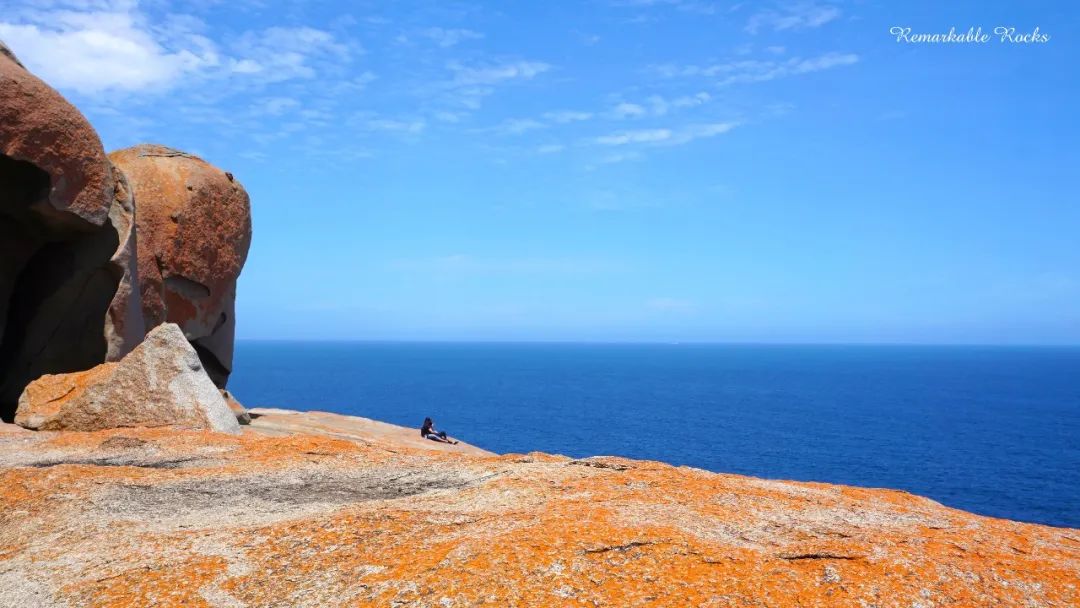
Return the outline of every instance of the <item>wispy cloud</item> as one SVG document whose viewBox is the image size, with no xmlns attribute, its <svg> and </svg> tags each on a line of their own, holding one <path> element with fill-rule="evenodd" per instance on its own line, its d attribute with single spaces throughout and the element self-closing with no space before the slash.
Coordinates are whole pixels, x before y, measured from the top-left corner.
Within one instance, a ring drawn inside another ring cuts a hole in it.
<svg viewBox="0 0 1080 608">
<path fill-rule="evenodd" d="M 718 13 L 720 10 L 718 3 L 704 0 L 613 0 L 612 5 L 620 7 L 641 9 L 654 7 L 663 8 L 672 8 L 682 11 L 709 15 Z"/>
<path fill-rule="evenodd" d="M 435 90 L 441 90 L 441 99 L 455 107 L 441 111 L 466 112 L 474 112 L 480 108 L 484 99 L 494 93 L 497 87 L 517 82 L 529 81 L 551 69 L 551 65 L 538 61 L 517 60 L 475 65 L 466 65 L 459 62 L 450 62 L 446 68 L 452 73 L 449 80 L 435 86 Z"/>
<path fill-rule="evenodd" d="M 811 2 L 792 2 L 784 4 L 778 8 L 759 11 L 750 17 L 745 27 L 746 31 L 752 34 L 756 34 L 763 29 L 770 29 L 774 31 L 814 28 L 824 25 L 840 17 L 842 12 L 838 7 L 828 4 L 822 4 Z"/>
<path fill-rule="evenodd" d="M 830 52 L 815 57 L 805 58 L 794 57 L 787 60 L 739 60 L 702 66 L 692 65 L 679 66 L 670 64 L 653 67 L 654 71 L 664 77 L 707 77 L 716 79 L 715 84 L 721 86 L 743 83 L 763 82 L 785 77 L 827 70 L 836 67 L 852 65 L 859 61 L 858 55 L 851 53 Z"/>
<path fill-rule="evenodd" d="M 641 152 L 634 150 L 629 151 L 622 151 L 604 156 L 599 160 L 599 164 L 605 165 L 622 163 L 624 162 L 641 160 L 645 158 Z"/>
<path fill-rule="evenodd" d="M 543 118 L 555 123 L 568 123 L 584 121 L 588 120 L 593 117 L 593 113 L 578 111 L 556 111 L 554 112 L 548 112 L 543 114 Z"/>
<path fill-rule="evenodd" d="M 642 105 L 631 103 L 623 102 L 616 105 L 612 110 L 611 114 L 616 118 L 620 119 L 641 117 L 647 115 L 647 111 Z"/>
<path fill-rule="evenodd" d="M 426 122 L 423 120 L 407 120 L 380 118 L 375 118 L 364 121 L 364 123 L 369 130 L 415 135 L 423 132 L 426 127 Z"/>
<path fill-rule="evenodd" d="M 546 128 L 546 124 L 537 120 L 525 118 L 526 119 L 509 119 L 489 130 L 498 134 L 505 135 L 520 135 L 530 131 L 540 130 Z"/>
<path fill-rule="evenodd" d="M 551 69 L 549 64 L 537 61 L 515 61 L 510 62 L 477 66 L 468 66 L 457 63 L 451 63 L 448 67 L 454 74 L 453 84 L 461 87 L 488 86 L 511 80 L 528 80 Z"/>
<path fill-rule="evenodd" d="M 419 31 L 418 35 L 431 41 L 441 48 L 449 48 L 470 40 L 478 40 L 484 38 L 483 34 L 467 29 L 449 29 L 438 27 L 431 27 Z"/>
<path fill-rule="evenodd" d="M 270 116 L 279 116 L 290 110 L 300 107 L 300 102 L 296 99 L 288 97 L 272 97 L 261 99 L 252 105 L 252 114 Z"/>
<path fill-rule="evenodd" d="M 654 143 L 670 140 L 674 133 L 669 129 L 645 129 L 643 130 L 625 131 L 597 137 L 594 141 L 598 145 L 617 146 L 639 143 Z"/>
<path fill-rule="evenodd" d="M 317 74 L 316 62 L 327 61 L 337 62 L 348 61 L 354 49 L 337 41 L 332 33 L 309 27 L 272 27 L 261 31 L 244 33 L 233 46 L 238 56 L 234 61 L 234 71 L 259 75 L 262 83 L 278 82 L 295 78 L 312 78 Z M 243 66 L 243 70 L 235 70 L 239 66 Z"/>
<path fill-rule="evenodd" d="M 593 140 L 594 144 L 605 146 L 623 146 L 636 144 L 655 145 L 678 145 L 685 144 L 698 139 L 713 137 L 728 132 L 739 125 L 735 122 L 724 122 L 692 125 L 677 129 L 664 128 L 623 131 L 597 137 Z"/>
<path fill-rule="evenodd" d="M 539 154 L 554 154 L 563 151 L 565 148 L 565 146 L 561 144 L 547 144 L 536 147 L 536 152 Z"/>
<path fill-rule="evenodd" d="M 673 111 L 702 105 L 711 101 L 711 96 L 705 92 L 699 92 L 692 95 L 688 95 L 672 98 L 668 98 L 658 95 L 652 95 L 638 103 L 620 102 L 611 109 L 610 116 L 618 119 L 627 119 L 664 116 Z"/>
</svg>

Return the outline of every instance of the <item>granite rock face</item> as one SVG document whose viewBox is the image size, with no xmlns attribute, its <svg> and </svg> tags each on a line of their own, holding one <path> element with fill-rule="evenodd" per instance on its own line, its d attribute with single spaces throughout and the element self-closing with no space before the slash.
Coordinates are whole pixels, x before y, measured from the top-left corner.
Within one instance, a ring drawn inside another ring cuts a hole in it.
<svg viewBox="0 0 1080 608">
<path fill-rule="evenodd" d="M 224 387 L 232 367 L 236 283 L 246 259 L 251 239 L 251 215 L 248 195 L 235 177 L 194 156 L 160 145 L 141 145 L 110 153 L 110 159 L 126 174 L 138 204 L 137 224 L 140 237 L 138 257 L 143 313 L 148 328 L 166 322 L 177 323 L 198 351 L 208 373 L 219 387 Z"/>
<path fill-rule="evenodd" d="M 0 605 L 71 606 L 433 606 L 768 606 L 909 608 L 913 606 L 1075 607 L 1080 601 L 1080 530 L 1048 527 L 977 516 L 899 491 L 767 480 L 616 458 L 573 459 L 543 454 L 488 456 L 394 442 L 392 434 L 345 441 L 329 426 L 324 433 L 274 436 L 256 434 L 265 414 L 238 436 L 162 429 L 121 429 L 91 433 L 0 433 Z"/>
<path fill-rule="evenodd" d="M 54 90 L 24 69 L 6 46 L 0 52 L 0 280 L 0 416 L 9 421 L 24 385 L 42 374 L 83 370 L 102 362 L 121 358 L 143 337 L 136 267 L 131 262 L 135 254 L 134 204 L 124 178 L 109 163 L 98 136 L 80 112 Z"/>
<path fill-rule="evenodd" d="M 0 419 L 11 421 L 23 388 L 41 375 L 83 371 L 101 363 L 118 361 L 136 347 L 149 329 L 170 321 L 180 325 L 215 384 L 224 389 L 232 364 L 236 280 L 245 261 L 251 236 L 250 206 L 246 192 L 231 176 L 192 156 L 160 146 L 139 146 L 116 153 L 116 164 L 108 159 L 98 136 L 82 114 L 53 89 L 27 71 L 11 51 L 0 43 L 0 348 Z"/>
<path fill-rule="evenodd" d="M 106 363 L 84 372 L 43 376 L 29 385 L 21 396 L 15 418 L 16 424 L 34 430 L 93 431 L 112 428 L 173 426 L 236 433 L 240 431 L 238 421 L 219 391 L 206 374 L 196 353 L 175 324 L 163 324 L 152 330 L 141 344 L 118 363 Z"/>
</svg>

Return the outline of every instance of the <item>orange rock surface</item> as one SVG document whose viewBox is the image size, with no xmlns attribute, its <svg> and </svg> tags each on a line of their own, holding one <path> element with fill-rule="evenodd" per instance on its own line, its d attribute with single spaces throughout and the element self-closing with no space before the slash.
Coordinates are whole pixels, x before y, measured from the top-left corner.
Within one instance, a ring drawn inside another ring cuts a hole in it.
<svg viewBox="0 0 1080 608">
<path fill-rule="evenodd" d="M 975 516 L 899 491 L 765 480 L 615 458 L 577 460 L 544 454 L 488 456 L 420 449 L 392 442 L 370 443 L 317 435 L 262 436 L 251 430 L 240 436 L 162 429 L 126 429 L 88 433 L 0 433 L 0 605 L 49 606 L 642 606 L 1078 606 L 1080 599 L 1080 531 Z"/>
<path fill-rule="evenodd" d="M 247 256 L 252 236 L 251 212 L 248 194 L 232 174 L 221 170 L 198 157 L 162 145 L 144 144 L 109 153 L 109 158 L 126 176 L 135 197 L 138 238 L 138 267 L 144 320 L 148 329 L 165 322 L 177 323 L 198 351 L 209 374 L 219 387 L 224 387 L 232 366 L 236 283 Z"/>
</svg>

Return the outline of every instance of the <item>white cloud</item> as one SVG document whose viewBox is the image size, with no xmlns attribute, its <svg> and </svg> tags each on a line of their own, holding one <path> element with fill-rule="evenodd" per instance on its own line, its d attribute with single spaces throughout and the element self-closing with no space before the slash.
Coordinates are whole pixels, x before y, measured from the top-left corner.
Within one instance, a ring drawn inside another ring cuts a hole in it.
<svg viewBox="0 0 1080 608">
<path fill-rule="evenodd" d="M 178 19 L 169 23 L 173 30 L 155 30 L 132 2 L 50 3 L 42 10 L 8 11 L 0 18 L 0 35 L 29 69 L 55 86 L 87 94 L 111 90 L 131 91 L 167 87 L 188 75 L 221 63 L 215 48 L 205 37 L 186 30 L 191 24 Z"/>
<path fill-rule="evenodd" d="M 616 105 L 612 111 L 612 115 L 616 118 L 622 119 L 627 118 L 635 118 L 645 116 L 648 112 L 643 106 L 636 104 L 623 102 Z"/>
<path fill-rule="evenodd" d="M 756 13 L 750 17 L 745 28 L 748 33 L 755 34 L 764 28 L 779 31 L 794 29 L 803 29 L 820 27 L 840 17 L 842 13 L 840 9 L 832 5 L 809 2 L 793 2 L 783 6 L 778 10 L 766 10 Z"/>
<path fill-rule="evenodd" d="M 600 159 L 600 164 L 616 164 L 624 162 L 641 160 L 645 157 L 640 152 L 634 151 L 628 152 L 621 152 L 608 155 Z"/>
<path fill-rule="evenodd" d="M 504 135 L 519 135 L 530 131 L 542 129 L 546 127 L 545 123 L 532 119 L 509 119 L 493 129 L 494 132 Z"/>
<path fill-rule="evenodd" d="M 423 120 L 405 120 L 378 118 L 368 119 L 364 124 L 369 130 L 376 131 L 392 132 L 411 135 L 415 135 L 423 132 L 426 127 L 426 122 Z"/>
<path fill-rule="evenodd" d="M 442 111 L 436 111 L 433 115 L 436 120 L 447 123 L 459 123 L 464 119 L 466 115 L 460 112 Z"/>
<path fill-rule="evenodd" d="M 202 34 L 206 24 L 194 16 L 177 14 L 151 19 L 134 0 L 59 0 L 40 4 L 27 3 L 0 16 L 0 39 L 4 39 L 29 69 L 54 86 L 88 95 L 96 95 L 109 92 L 163 92 L 182 85 L 217 78 L 258 76 L 260 83 L 315 76 L 314 59 L 331 55 L 336 61 L 347 60 L 350 53 L 349 47 L 337 42 L 331 33 L 311 28 L 274 28 L 241 34 L 229 55 Z"/>
<path fill-rule="evenodd" d="M 717 3 L 704 0 L 614 0 L 613 4 L 617 6 L 631 8 L 669 7 L 682 11 L 710 15 L 719 12 Z"/>
<path fill-rule="evenodd" d="M 554 154 L 563 151 L 565 148 L 565 146 L 561 144 L 547 144 L 536 147 L 536 152 L 539 154 Z"/>
<path fill-rule="evenodd" d="M 829 53 L 812 59 L 801 60 L 790 66 L 792 73 L 800 74 L 824 70 L 839 66 L 851 65 L 858 61 L 858 56 L 854 54 Z"/>
<path fill-rule="evenodd" d="M 639 143 L 653 143 L 667 140 L 671 138 L 673 134 L 671 130 L 667 129 L 648 129 L 644 130 L 625 131 L 598 137 L 593 141 L 597 144 L 611 146 L 616 146 Z"/>
<path fill-rule="evenodd" d="M 547 112 L 542 116 L 547 120 L 557 123 L 567 123 L 585 121 L 592 118 L 592 113 L 576 111 L 559 111 L 555 112 Z"/>
<path fill-rule="evenodd" d="M 464 41 L 482 39 L 484 35 L 468 29 L 446 29 L 439 27 L 431 27 L 420 31 L 420 35 L 431 40 L 440 47 L 445 48 L 453 47 Z"/>
<path fill-rule="evenodd" d="M 679 144 L 702 138 L 709 138 L 726 133 L 739 125 L 733 121 L 724 123 L 717 123 L 694 125 L 681 130 L 672 141 L 672 143 Z"/>
<path fill-rule="evenodd" d="M 648 116 L 663 116 L 674 110 L 689 108 L 703 105 L 711 100 L 711 96 L 705 92 L 699 92 L 693 95 L 688 95 L 670 99 L 657 95 L 653 95 L 647 98 L 641 103 L 635 103 L 623 102 L 616 105 L 611 111 L 609 115 L 615 119 L 642 118 Z"/>
<path fill-rule="evenodd" d="M 262 71 L 262 66 L 253 60 L 249 59 L 243 59 L 239 60 L 233 59 L 229 61 L 230 71 L 239 74 L 253 74 Z"/>
<path fill-rule="evenodd" d="M 449 63 L 447 67 L 453 74 L 449 80 L 433 85 L 432 94 L 440 95 L 443 102 L 455 107 L 444 108 L 439 111 L 461 113 L 461 110 L 474 111 L 480 108 L 484 98 L 495 93 L 496 87 L 519 81 L 527 81 L 551 69 L 550 65 L 542 62 L 521 60 L 499 63 L 490 63 L 482 65 L 466 65 L 456 62 Z"/>
<path fill-rule="evenodd" d="M 506 63 L 482 66 L 466 66 L 455 63 L 450 64 L 449 68 L 454 72 L 454 84 L 458 86 L 478 86 L 493 85 L 509 80 L 528 80 L 549 70 L 551 66 L 546 63 L 534 61 L 517 61 Z"/>
<path fill-rule="evenodd" d="M 618 132 L 595 138 L 592 143 L 605 146 L 620 146 L 636 144 L 659 145 L 681 145 L 697 139 L 708 138 L 725 133 L 739 125 L 734 122 L 691 125 L 677 130 L 667 129 L 649 129 Z"/>
<path fill-rule="evenodd" d="M 700 92 L 694 95 L 684 96 L 669 100 L 657 95 L 651 96 L 647 100 L 651 108 L 652 114 L 658 116 L 663 116 L 673 109 L 681 109 L 699 106 L 711 101 L 711 96 L 705 92 Z"/>
<path fill-rule="evenodd" d="M 348 60 L 352 54 L 349 47 L 337 41 L 332 33 L 308 27 L 272 27 L 261 31 L 244 33 L 234 45 L 239 57 L 236 63 L 245 65 L 243 73 L 258 74 L 263 82 L 277 82 L 297 78 L 313 78 L 317 72 L 315 63 L 321 61 L 339 62 Z"/>
<path fill-rule="evenodd" d="M 715 85 L 720 86 L 743 83 L 763 82 L 785 77 L 826 70 L 836 67 L 851 65 L 859 61 L 858 55 L 851 53 L 830 52 L 814 57 L 805 59 L 796 57 L 783 61 L 773 60 L 740 60 L 703 66 L 687 65 L 688 66 L 666 65 L 653 67 L 654 71 L 665 77 L 705 77 L 717 79 Z"/>
<path fill-rule="evenodd" d="M 288 110 L 300 107 L 300 102 L 296 99 L 284 97 L 272 97 L 260 100 L 252 106 L 252 113 L 260 115 L 280 116 Z"/>
</svg>

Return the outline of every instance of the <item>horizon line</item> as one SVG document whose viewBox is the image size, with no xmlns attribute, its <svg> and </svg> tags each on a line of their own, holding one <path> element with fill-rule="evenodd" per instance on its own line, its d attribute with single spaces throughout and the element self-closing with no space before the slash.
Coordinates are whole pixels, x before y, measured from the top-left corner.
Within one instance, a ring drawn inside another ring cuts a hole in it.
<svg viewBox="0 0 1080 608">
<path fill-rule="evenodd" d="M 425 339 L 391 338 L 289 338 L 237 337 L 236 342 L 296 342 L 393 344 L 464 344 L 571 345 L 628 345 L 687 346 L 854 346 L 937 347 L 1022 348 L 1058 348 L 1071 349 L 1080 348 L 1080 343 L 1002 343 L 980 342 L 919 342 L 821 341 L 817 342 L 809 341 L 732 341 L 710 340 L 632 340 L 490 339 L 443 339 L 435 338 Z"/>
</svg>

